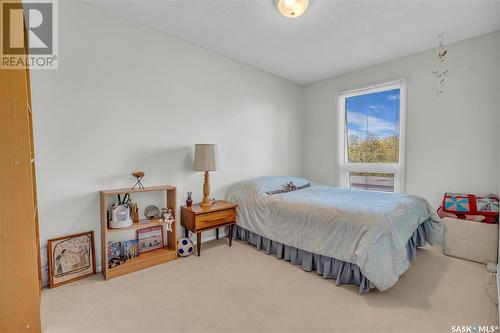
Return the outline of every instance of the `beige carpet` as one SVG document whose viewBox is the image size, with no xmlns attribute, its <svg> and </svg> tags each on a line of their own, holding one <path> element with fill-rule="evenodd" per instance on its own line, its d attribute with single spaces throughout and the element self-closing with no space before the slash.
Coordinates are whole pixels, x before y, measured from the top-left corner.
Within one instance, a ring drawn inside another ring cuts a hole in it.
<svg viewBox="0 0 500 333">
<path fill-rule="evenodd" d="M 225 239 L 203 244 L 201 257 L 193 256 L 104 282 L 101 274 L 58 288 L 42 291 L 42 322 L 44 332 L 166 332 L 177 331 L 200 332 L 291 332 L 451 332 L 451 325 L 498 325 L 497 307 L 488 295 L 487 284 L 490 278 L 483 265 L 443 256 L 436 247 L 418 250 L 417 258 L 410 269 L 400 279 L 396 286 L 383 293 L 377 291 L 361 296 L 357 294 L 357 287 L 351 286 L 336 287 L 332 280 L 325 280 L 314 273 L 306 273 L 299 267 L 265 254 L 242 242 L 233 242 L 233 247 L 228 247 Z M 489 283 L 490 293 L 497 292 L 493 284 Z"/>
</svg>

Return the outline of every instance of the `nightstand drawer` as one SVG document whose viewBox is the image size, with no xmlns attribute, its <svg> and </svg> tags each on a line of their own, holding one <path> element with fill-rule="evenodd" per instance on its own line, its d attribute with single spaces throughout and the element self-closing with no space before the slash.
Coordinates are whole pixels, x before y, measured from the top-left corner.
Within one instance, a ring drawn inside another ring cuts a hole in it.
<svg viewBox="0 0 500 333">
<path fill-rule="evenodd" d="M 236 209 L 229 209 L 231 210 L 216 211 L 216 212 L 201 214 L 196 217 L 196 230 L 199 230 L 216 226 L 222 224 L 236 221 Z"/>
</svg>

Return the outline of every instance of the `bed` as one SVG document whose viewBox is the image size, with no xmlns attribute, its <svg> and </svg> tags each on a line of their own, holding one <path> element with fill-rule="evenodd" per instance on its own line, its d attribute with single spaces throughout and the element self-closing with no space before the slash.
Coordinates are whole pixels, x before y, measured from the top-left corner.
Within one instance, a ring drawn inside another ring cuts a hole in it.
<svg viewBox="0 0 500 333">
<path fill-rule="evenodd" d="M 263 177 L 236 183 L 228 190 L 227 200 L 238 205 L 238 221 L 233 230 L 234 239 L 246 241 L 261 250 L 301 266 L 306 271 L 314 270 L 323 277 L 335 279 L 337 285 L 348 283 L 359 285 L 359 294 L 368 293 L 372 287 L 384 291 L 394 285 L 401 274 L 405 272 L 416 255 L 416 248 L 433 243 L 439 239 L 441 234 L 441 220 L 427 200 L 419 196 L 413 195 L 347 189 L 311 183 L 304 179 L 293 177 Z M 282 189 L 289 181 L 298 187 L 307 186 L 298 190 L 280 193 L 267 194 Z"/>
</svg>

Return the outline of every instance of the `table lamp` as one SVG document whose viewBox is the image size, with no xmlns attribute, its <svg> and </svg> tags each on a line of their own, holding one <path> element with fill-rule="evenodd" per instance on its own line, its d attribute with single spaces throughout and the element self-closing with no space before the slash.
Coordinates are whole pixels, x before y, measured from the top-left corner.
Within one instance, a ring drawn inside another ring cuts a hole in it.
<svg viewBox="0 0 500 333">
<path fill-rule="evenodd" d="M 195 144 L 194 167 L 194 171 L 204 171 L 203 201 L 199 205 L 205 208 L 210 207 L 212 204 L 209 199 L 210 192 L 209 175 L 209 171 L 216 171 L 219 169 L 218 154 L 218 148 L 216 144 Z"/>
</svg>

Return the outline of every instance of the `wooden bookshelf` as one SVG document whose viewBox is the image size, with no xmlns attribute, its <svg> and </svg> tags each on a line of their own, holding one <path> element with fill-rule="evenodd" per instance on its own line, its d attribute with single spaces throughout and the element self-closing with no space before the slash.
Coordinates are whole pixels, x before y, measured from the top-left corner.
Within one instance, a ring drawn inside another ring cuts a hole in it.
<svg viewBox="0 0 500 333">
<path fill-rule="evenodd" d="M 145 193 L 146 192 L 157 192 L 162 193 L 165 197 L 165 207 L 171 208 L 176 215 L 176 187 L 168 185 L 147 187 L 143 189 L 124 189 L 104 190 L 100 192 L 101 214 L 101 254 L 102 272 L 106 280 L 170 261 L 177 258 L 176 220 L 172 224 L 172 232 L 163 230 L 167 237 L 167 245 L 163 248 L 140 254 L 137 258 L 129 259 L 124 263 L 112 268 L 108 268 L 108 240 L 111 233 L 116 233 L 133 230 L 137 230 L 159 225 L 166 225 L 159 219 L 144 219 L 134 223 L 130 227 L 116 229 L 108 227 L 107 215 L 108 199 L 117 195 Z"/>
</svg>

